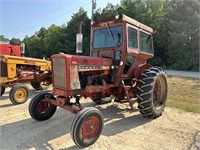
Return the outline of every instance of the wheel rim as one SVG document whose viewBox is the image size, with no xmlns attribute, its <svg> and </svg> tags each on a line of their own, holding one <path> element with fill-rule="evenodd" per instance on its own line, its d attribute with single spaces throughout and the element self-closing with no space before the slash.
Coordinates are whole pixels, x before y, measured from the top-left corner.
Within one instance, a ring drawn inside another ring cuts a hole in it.
<svg viewBox="0 0 200 150">
<path fill-rule="evenodd" d="M 161 106 L 164 104 L 166 98 L 166 94 L 165 96 L 166 90 L 165 81 L 163 77 L 161 77 L 157 79 L 154 87 L 153 94 L 153 104 L 156 110 L 157 108 L 157 111 L 160 107 Z"/>
<path fill-rule="evenodd" d="M 82 126 L 82 133 L 83 139 L 88 139 L 93 137 L 97 134 L 99 127 L 99 121 L 97 117 L 91 117 L 89 118 L 85 121 L 84 122 Z"/>
<path fill-rule="evenodd" d="M 22 88 L 20 88 L 16 90 L 15 94 L 15 98 L 19 101 L 23 102 L 26 97 L 27 97 L 27 93 L 26 89 Z"/>
<path fill-rule="evenodd" d="M 42 113 L 46 113 L 48 111 L 50 104 L 45 100 L 41 100 L 37 105 L 36 109 L 38 111 L 36 112 Z"/>
</svg>

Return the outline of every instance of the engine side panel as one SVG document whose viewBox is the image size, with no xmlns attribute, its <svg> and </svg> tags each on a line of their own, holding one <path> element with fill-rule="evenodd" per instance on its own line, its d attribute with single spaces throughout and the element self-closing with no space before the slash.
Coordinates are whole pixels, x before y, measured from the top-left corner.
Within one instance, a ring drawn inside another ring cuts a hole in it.
<svg viewBox="0 0 200 150">
<path fill-rule="evenodd" d="M 88 85 L 96 85 L 96 84 L 101 82 L 101 77 L 105 76 L 109 74 L 110 74 L 110 68 L 112 64 L 112 60 L 110 59 L 103 58 L 99 58 L 84 56 L 78 56 L 63 54 L 56 54 L 51 57 L 52 61 L 53 74 L 52 77 L 53 81 L 54 93 L 63 96 L 70 96 L 75 93 L 80 95 L 81 91 L 86 89 L 84 88 Z M 58 65 L 59 59 L 63 59 L 63 63 Z"/>
</svg>

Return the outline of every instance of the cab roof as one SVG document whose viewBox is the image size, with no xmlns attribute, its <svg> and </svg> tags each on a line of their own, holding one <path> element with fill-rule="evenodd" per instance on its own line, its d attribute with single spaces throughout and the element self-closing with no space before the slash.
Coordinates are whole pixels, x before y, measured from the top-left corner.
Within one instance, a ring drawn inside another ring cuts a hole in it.
<svg viewBox="0 0 200 150">
<path fill-rule="evenodd" d="M 97 27 L 102 25 L 101 24 L 109 23 L 114 24 L 112 23 L 122 22 L 126 22 L 134 26 L 135 26 L 140 29 L 144 30 L 153 34 L 154 30 L 150 27 L 147 27 L 149 26 L 142 24 L 144 23 L 141 23 L 138 21 L 127 16 L 123 14 L 117 14 L 117 15 L 107 18 L 105 18 L 95 21 L 93 25 L 93 26 Z"/>
</svg>

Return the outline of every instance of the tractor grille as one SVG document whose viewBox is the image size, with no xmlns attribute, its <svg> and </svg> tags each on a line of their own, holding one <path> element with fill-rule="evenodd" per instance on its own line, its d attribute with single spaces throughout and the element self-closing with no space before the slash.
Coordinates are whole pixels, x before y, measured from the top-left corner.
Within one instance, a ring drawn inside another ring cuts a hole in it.
<svg viewBox="0 0 200 150">
<path fill-rule="evenodd" d="M 57 88 L 62 88 L 66 89 L 66 72 L 65 59 L 63 58 L 53 58 L 53 73 L 54 87 Z"/>
<path fill-rule="evenodd" d="M 7 77 L 8 76 L 7 65 L 7 64 L 2 62 L 1 60 L 0 63 L 0 69 L 1 67 L 0 76 L 3 77 Z"/>
</svg>

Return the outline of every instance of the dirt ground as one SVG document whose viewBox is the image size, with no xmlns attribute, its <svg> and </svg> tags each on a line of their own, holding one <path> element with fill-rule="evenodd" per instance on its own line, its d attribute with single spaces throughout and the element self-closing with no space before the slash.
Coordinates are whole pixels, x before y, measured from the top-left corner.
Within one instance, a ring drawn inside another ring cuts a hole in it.
<svg viewBox="0 0 200 150">
<path fill-rule="evenodd" d="M 102 150 L 112 149 L 135 150 L 139 149 L 158 150 L 181 150 L 185 149 L 194 150 L 200 149 L 200 114 L 190 113 L 184 112 L 177 109 L 170 108 L 166 108 L 162 116 L 156 119 L 150 119 L 143 117 L 138 111 L 130 112 L 129 104 L 125 103 L 121 104 L 112 102 L 104 105 L 96 105 L 89 99 L 81 99 L 85 106 L 94 106 L 102 111 L 104 118 L 104 129 L 100 137 L 95 144 L 84 149 L 95 150 L 101 149 Z M 50 150 L 57 149 L 61 150 L 68 149 L 80 149 L 73 142 L 70 136 L 70 132 L 71 124 L 75 115 L 61 109 L 58 109 L 52 118 L 46 121 L 40 122 L 33 120 L 30 116 L 28 110 L 28 106 L 31 98 L 24 104 L 18 105 L 13 105 L 10 101 L 8 96 L 9 90 L 8 88 L 5 93 L 1 98 L 0 103 L 0 129 L 1 133 L 0 142 L 0 150 L 22 150 L 26 149 L 35 150 Z M 37 94 L 32 88 L 30 91 L 32 97 Z"/>
</svg>

